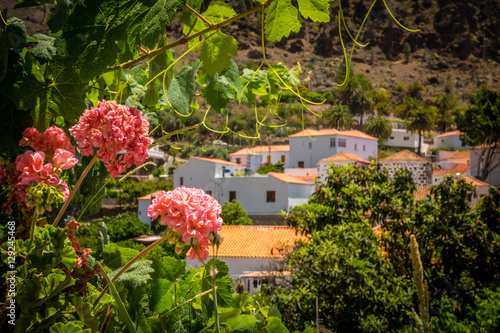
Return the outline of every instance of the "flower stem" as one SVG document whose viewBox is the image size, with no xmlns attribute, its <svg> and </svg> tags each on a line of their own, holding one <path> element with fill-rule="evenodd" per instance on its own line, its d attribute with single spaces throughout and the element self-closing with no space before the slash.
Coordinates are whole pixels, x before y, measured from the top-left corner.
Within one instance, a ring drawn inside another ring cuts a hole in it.
<svg viewBox="0 0 500 333">
<path fill-rule="evenodd" d="M 53 226 L 57 226 L 57 225 L 59 221 L 62 217 L 68 206 L 82 182 L 95 163 L 98 159 L 95 155 L 94 157 L 91 161 L 87 166 L 83 172 L 75 185 L 68 198 L 59 212 L 53 224 Z"/>
<path fill-rule="evenodd" d="M 111 282 L 115 282 L 119 276 L 123 273 L 136 261 L 146 253 L 155 247 L 162 242 L 167 239 L 168 235 L 168 233 L 166 233 L 166 234 L 156 241 L 144 249 L 121 268 L 119 272 L 111 279 Z M 106 285 L 99 296 L 97 298 L 94 302 L 93 304 L 94 308 L 95 308 L 99 301 L 103 296 L 105 294 L 109 287 L 110 286 Z"/>
<path fill-rule="evenodd" d="M 215 315 L 216 332 L 219 333 L 220 333 L 220 326 L 219 319 L 218 308 L 217 295 L 215 282 L 216 278 L 216 260 L 218 259 L 215 259 L 213 263 L 214 272 L 211 274 L 212 282 L 212 287 L 214 301 Z"/>
<path fill-rule="evenodd" d="M 33 242 L 34 238 L 35 231 L 37 219 L 38 219 L 38 214 L 36 213 L 34 213 L 32 220 L 31 228 L 30 233 L 30 241 Z"/>
</svg>

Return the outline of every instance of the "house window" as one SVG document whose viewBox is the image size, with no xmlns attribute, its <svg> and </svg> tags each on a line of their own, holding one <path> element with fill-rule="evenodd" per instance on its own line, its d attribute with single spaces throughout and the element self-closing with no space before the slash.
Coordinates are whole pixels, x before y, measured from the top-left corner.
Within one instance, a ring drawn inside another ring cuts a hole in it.
<svg viewBox="0 0 500 333">
<path fill-rule="evenodd" d="M 345 149 L 346 145 L 346 140 L 344 139 L 338 139 L 338 147 L 344 147 Z"/>
<path fill-rule="evenodd" d="M 180 177 L 180 186 L 183 186 L 184 185 L 184 181 L 183 177 Z"/>
<path fill-rule="evenodd" d="M 267 157 L 267 163 L 270 164 L 271 162 L 271 157 L 269 154 Z"/>
<path fill-rule="evenodd" d="M 394 140 L 394 136 L 392 136 L 391 135 L 390 140 Z"/>
<path fill-rule="evenodd" d="M 207 193 L 205 194 L 212 195 L 212 191 L 210 190 L 208 190 L 204 192 Z"/>
<path fill-rule="evenodd" d="M 354 150 L 357 151 L 357 144 L 354 144 Z"/>
<path fill-rule="evenodd" d="M 304 168 L 304 161 L 298 161 L 298 168 Z"/>
<path fill-rule="evenodd" d="M 229 191 L 229 202 L 233 202 L 231 201 L 236 200 L 236 191 Z"/>
<path fill-rule="evenodd" d="M 236 162 L 237 164 L 241 164 L 241 158 L 236 158 Z"/>
<path fill-rule="evenodd" d="M 403 139 L 406 141 L 410 140 L 409 139 L 409 136 L 405 136 Z"/>
<path fill-rule="evenodd" d="M 266 202 L 276 202 L 275 193 L 275 191 L 267 191 L 266 194 Z"/>
<path fill-rule="evenodd" d="M 332 148 L 336 146 L 335 143 L 336 143 L 335 138 L 331 138 L 330 141 L 330 147 Z"/>
<path fill-rule="evenodd" d="M 285 163 L 286 156 L 285 155 L 281 155 L 281 162 L 284 163 Z"/>
<path fill-rule="evenodd" d="M 312 142 L 310 142 L 309 145 L 309 149 L 312 149 Z"/>
<path fill-rule="evenodd" d="M 366 147 L 367 146 L 363 145 L 363 151 L 366 151 Z"/>
</svg>

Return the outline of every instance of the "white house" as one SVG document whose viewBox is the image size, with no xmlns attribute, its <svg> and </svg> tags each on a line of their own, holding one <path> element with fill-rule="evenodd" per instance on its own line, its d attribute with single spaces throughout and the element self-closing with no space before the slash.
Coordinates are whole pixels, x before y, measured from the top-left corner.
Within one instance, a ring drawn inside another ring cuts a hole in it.
<svg viewBox="0 0 500 333">
<path fill-rule="evenodd" d="M 488 184 L 466 174 L 467 175 L 457 176 L 455 178 L 455 183 L 459 178 L 465 179 L 465 181 L 473 185 L 475 189 L 476 194 L 470 198 L 470 202 L 473 206 L 479 201 L 481 196 L 485 195 L 488 193 L 491 186 Z M 434 185 L 417 185 L 417 190 L 414 196 L 417 201 L 423 200 L 424 199 L 431 195 L 431 190 Z"/>
<path fill-rule="evenodd" d="M 459 131 L 453 131 L 449 132 L 446 132 L 435 137 L 434 138 L 433 148 L 451 148 L 455 149 L 462 148 L 466 148 L 468 147 L 465 143 L 461 138 L 464 134 Z"/>
<path fill-rule="evenodd" d="M 252 170 L 258 169 L 261 165 L 266 164 L 275 164 L 279 162 L 284 163 L 286 168 L 289 157 L 289 145 L 263 145 L 261 146 L 256 146 L 242 149 L 236 152 L 230 154 L 230 161 L 234 163 L 240 164 Z"/>
<path fill-rule="evenodd" d="M 380 159 L 379 164 L 381 168 L 387 168 L 390 176 L 392 178 L 398 169 L 406 169 L 412 172 L 412 177 L 417 185 L 430 185 L 432 182 L 432 163 L 428 160 L 408 150 L 404 150 L 390 156 Z"/>
<path fill-rule="evenodd" d="M 354 154 L 349 153 L 345 152 L 340 153 L 324 159 L 319 160 L 317 165 L 318 175 L 317 180 L 318 184 L 326 180 L 328 174 L 327 170 L 331 168 L 332 165 L 336 167 L 342 167 L 348 165 L 360 165 L 364 167 L 367 167 L 371 165 L 371 162 L 360 157 Z"/>
<path fill-rule="evenodd" d="M 298 133 L 289 136 L 290 154 L 290 162 L 287 167 L 294 168 L 316 168 L 319 160 L 343 152 L 348 152 L 356 154 L 362 158 L 367 159 L 377 157 L 378 143 L 377 139 L 357 130 L 341 131 L 334 129 L 327 129 L 319 130 L 307 129 Z"/>
<path fill-rule="evenodd" d="M 192 157 L 188 162 L 174 171 L 174 188 L 182 186 L 200 188 L 212 196 L 221 204 L 235 200 L 241 204 L 255 224 L 263 223 L 270 218 L 275 217 L 282 211 L 289 211 L 292 206 L 306 204 L 314 191 L 314 184 L 298 177 L 281 173 L 270 173 L 266 175 L 250 175 L 244 172 L 244 167 L 235 163 L 215 159 Z"/>
<path fill-rule="evenodd" d="M 484 168 L 489 168 L 490 170 L 488 176 L 483 181 L 494 186 L 500 186 L 500 147 L 495 148 L 481 147 L 470 148 L 470 173 L 472 176 L 480 178 L 482 176 Z M 490 158 L 487 157 L 490 155 Z"/>
<path fill-rule="evenodd" d="M 388 147 L 394 147 L 412 150 L 413 152 L 418 150 L 419 139 L 421 142 L 421 151 L 423 152 L 427 151 L 428 145 L 424 143 L 424 137 L 419 135 L 418 133 L 413 133 L 403 128 L 393 128 L 393 131 L 389 139 L 384 140 L 383 144 Z"/>
<path fill-rule="evenodd" d="M 455 177 L 464 176 L 469 174 L 470 169 L 470 165 L 466 164 L 458 164 L 454 167 L 449 169 L 434 169 L 432 175 L 432 185 L 435 185 L 441 183 L 444 179 L 447 176 L 451 175 Z"/>
<path fill-rule="evenodd" d="M 223 237 L 223 241 L 218 250 L 218 259 L 225 262 L 229 268 L 229 274 L 235 283 L 244 282 L 246 291 L 253 292 L 260 289 L 263 281 L 271 275 L 280 275 L 280 273 L 274 271 L 276 268 L 276 261 L 283 257 L 287 253 L 291 251 L 296 240 L 306 240 L 305 236 L 295 234 L 295 229 L 285 226 L 239 226 L 223 225 L 220 233 Z M 190 260 L 188 256 L 186 263 L 186 268 L 199 267 L 202 265 L 198 260 Z M 209 246 L 210 260 L 214 254 Z M 260 274 L 249 274 L 253 272 L 260 272 Z M 257 281 L 256 285 L 254 288 L 254 281 Z M 261 282 L 260 286 L 258 283 L 259 279 Z"/>
</svg>

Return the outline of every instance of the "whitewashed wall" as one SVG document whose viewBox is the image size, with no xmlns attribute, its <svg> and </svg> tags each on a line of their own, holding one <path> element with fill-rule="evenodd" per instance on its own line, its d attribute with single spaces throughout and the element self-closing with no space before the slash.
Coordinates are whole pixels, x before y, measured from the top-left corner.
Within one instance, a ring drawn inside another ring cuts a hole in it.
<svg viewBox="0 0 500 333">
<path fill-rule="evenodd" d="M 316 168 L 285 168 L 284 171 L 285 174 L 287 174 L 295 176 L 317 176 L 317 174 L 318 172 Z"/>
<path fill-rule="evenodd" d="M 434 145 L 433 143 L 433 148 L 452 148 L 456 149 L 461 148 L 467 148 L 468 146 L 463 144 L 461 139 L 460 141 L 460 135 L 447 135 L 449 136 L 440 137 L 436 137 L 433 139 Z"/>
<path fill-rule="evenodd" d="M 472 148 L 470 151 L 470 175 L 473 177 L 479 178 L 480 174 L 480 161 L 479 161 L 482 149 Z M 487 178 L 483 180 L 485 182 L 491 185 L 496 186 L 500 186 L 500 166 L 498 166 L 489 174 Z M 495 156 L 495 160 L 491 165 L 496 165 L 500 163 L 500 149 L 497 149 Z"/>
<path fill-rule="evenodd" d="M 392 147 L 409 148 L 414 151 L 418 148 L 418 143 L 419 137 L 422 144 L 421 148 L 423 153 L 428 149 L 428 145 L 424 143 L 424 138 L 419 136 L 417 133 L 412 133 L 404 129 L 393 129 L 393 133 L 392 133 L 391 137 L 383 142 L 385 146 Z M 405 136 L 409 138 L 408 140 L 404 140 Z"/>
<path fill-rule="evenodd" d="M 240 275 L 254 271 L 268 271 L 272 265 L 275 259 L 273 258 L 257 258 L 235 257 L 219 257 L 219 259 L 227 264 L 229 268 L 229 274 L 233 280 L 237 280 Z M 202 264 L 196 260 L 190 260 L 188 256 L 186 259 L 186 268 L 196 267 L 197 268 L 201 267 Z"/>
</svg>

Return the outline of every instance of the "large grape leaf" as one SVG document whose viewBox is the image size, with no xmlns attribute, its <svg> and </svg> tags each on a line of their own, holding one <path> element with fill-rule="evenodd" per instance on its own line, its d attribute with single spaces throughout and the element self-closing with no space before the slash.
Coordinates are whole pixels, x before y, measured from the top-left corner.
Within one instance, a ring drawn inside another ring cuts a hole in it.
<svg viewBox="0 0 500 333">
<path fill-rule="evenodd" d="M 268 333 L 290 333 L 290 332 L 282 322 L 279 318 L 272 316 L 268 318 L 267 326 L 266 329 Z"/>
<path fill-rule="evenodd" d="M 195 77 L 195 71 L 192 67 L 184 66 L 179 73 L 175 74 L 171 82 L 170 87 L 167 93 L 168 101 L 173 109 L 180 113 L 187 116 L 190 112 L 190 105 L 193 95 L 194 90 L 196 86 Z"/>
<path fill-rule="evenodd" d="M 274 42 L 280 41 L 284 37 L 288 37 L 291 31 L 295 32 L 299 32 L 301 25 L 301 20 L 299 16 L 297 8 L 292 5 L 291 0 L 277 0 L 272 2 L 270 6 L 266 10 L 265 29 L 265 33 L 268 40 Z"/>
<path fill-rule="evenodd" d="M 165 25 L 171 23 L 175 15 L 176 10 L 182 8 L 185 4 L 185 0 L 158 0 L 145 16 L 140 27 L 140 32 L 142 44 L 149 48 L 153 48 L 158 41 L 161 34 L 165 34 Z"/>
<path fill-rule="evenodd" d="M 178 287 L 176 282 L 177 278 L 185 273 L 185 264 L 181 261 L 171 257 L 164 257 L 162 262 L 154 258 L 152 266 L 155 272 L 151 273 L 152 283 L 150 297 L 150 308 L 157 313 L 161 313 L 173 307 L 175 303 L 175 300 L 178 296 Z"/>
<path fill-rule="evenodd" d="M 210 75 L 218 73 L 230 67 L 231 61 L 229 55 L 237 56 L 237 50 L 238 48 L 236 44 L 235 39 L 219 31 L 217 33 L 204 41 L 200 54 L 200 59 L 203 63 L 203 69 Z"/>
<path fill-rule="evenodd" d="M 329 7 L 330 7 L 329 2 L 332 0 L 299 0 L 298 3 L 299 10 L 302 16 L 307 19 L 309 18 L 315 22 L 330 22 Z"/>
<path fill-rule="evenodd" d="M 218 112 L 220 112 L 224 109 L 231 99 L 237 99 L 238 90 L 240 90 L 239 73 L 236 63 L 231 62 L 229 68 L 220 74 L 215 74 L 210 78 L 210 82 L 202 91 L 202 97 L 206 98 L 207 102 L 212 108 Z"/>
</svg>

